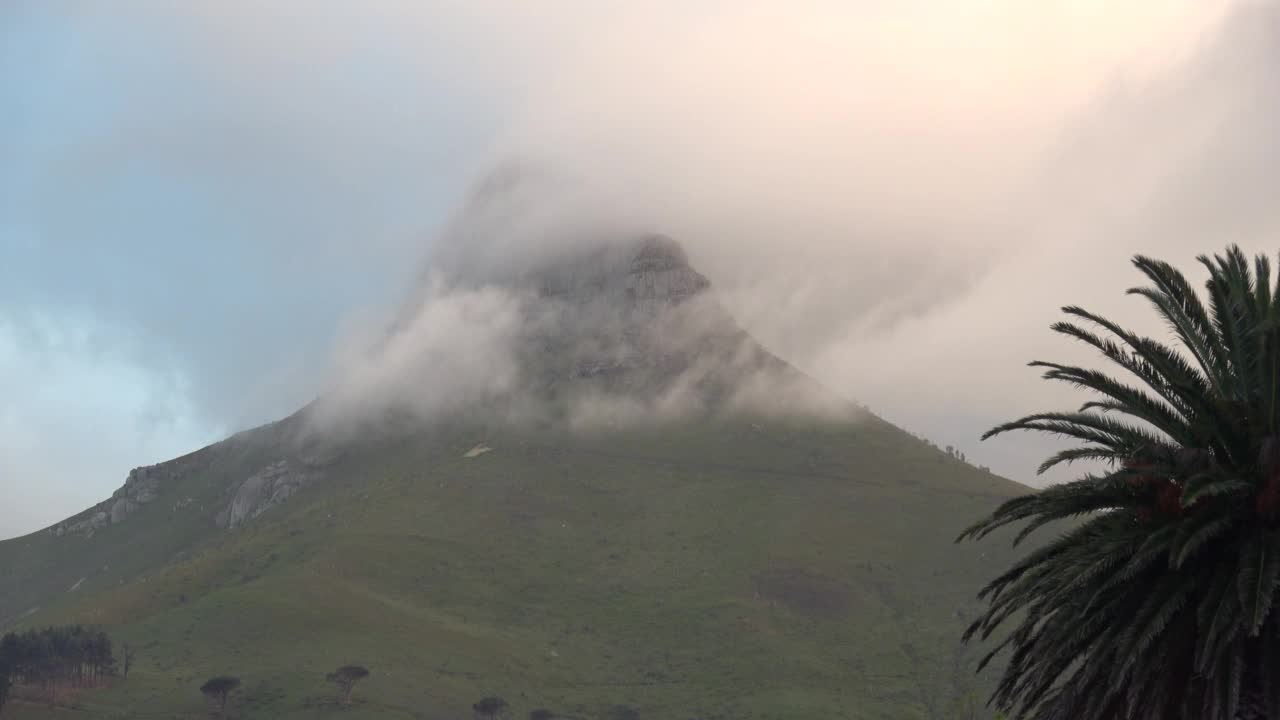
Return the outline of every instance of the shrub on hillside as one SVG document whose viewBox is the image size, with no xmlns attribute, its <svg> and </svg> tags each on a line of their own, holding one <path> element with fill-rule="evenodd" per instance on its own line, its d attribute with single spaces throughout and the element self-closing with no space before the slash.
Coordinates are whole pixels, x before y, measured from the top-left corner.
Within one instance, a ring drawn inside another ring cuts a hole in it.
<svg viewBox="0 0 1280 720">
<path fill-rule="evenodd" d="M 218 676 L 208 680 L 201 686 L 200 691 L 217 709 L 219 715 L 224 714 L 229 697 L 241 684 L 240 678 L 228 676 Z"/>
</svg>

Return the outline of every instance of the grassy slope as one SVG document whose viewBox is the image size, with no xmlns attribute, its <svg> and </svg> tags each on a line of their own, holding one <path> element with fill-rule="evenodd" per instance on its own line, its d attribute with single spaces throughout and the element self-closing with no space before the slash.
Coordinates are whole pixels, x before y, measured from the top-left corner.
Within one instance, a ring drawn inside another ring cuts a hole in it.
<svg viewBox="0 0 1280 720">
<path fill-rule="evenodd" d="M 223 477 L 250 471 L 260 459 L 254 451 L 228 452 L 207 471 L 163 491 L 162 500 L 91 541 L 40 535 L 0 544 L 0 578 L 59 576 L 59 589 L 90 575 L 77 592 L 60 590 L 22 623 L 100 622 L 139 648 L 138 664 L 127 682 L 78 696 L 86 712 L 69 715 L 30 705 L 16 705 L 12 717 L 192 717 L 201 712 L 198 684 L 212 674 L 235 673 L 246 680 L 235 711 L 245 718 L 458 718 L 482 695 L 501 694 L 519 715 L 544 706 L 578 718 L 605 718 L 616 704 L 635 707 L 644 718 L 956 718 L 955 697 L 974 690 L 973 661 L 956 643 L 981 581 L 1007 560 L 1004 544 L 953 545 L 958 530 L 1020 487 L 952 459 L 875 418 L 850 426 L 715 424 L 589 437 L 517 436 L 461 430 L 349 455 L 321 482 L 237 532 L 212 531 L 209 519 Z M 323 673 L 350 662 L 373 669 L 351 708 L 333 707 Z M 124 549 L 135 554 L 93 575 L 101 560 Z M 470 460 L 461 456 L 481 440 L 495 450 Z M 4 586 L 0 602 L 19 607 L 15 585 Z M 174 511 L 178 495 L 198 502 Z"/>
</svg>

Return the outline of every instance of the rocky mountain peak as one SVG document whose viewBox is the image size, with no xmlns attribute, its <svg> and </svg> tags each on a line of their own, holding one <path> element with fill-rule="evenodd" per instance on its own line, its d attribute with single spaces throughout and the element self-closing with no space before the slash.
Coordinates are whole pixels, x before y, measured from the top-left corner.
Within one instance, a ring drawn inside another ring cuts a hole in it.
<svg viewBox="0 0 1280 720">
<path fill-rule="evenodd" d="M 626 280 L 626 293 L 633 302 L 661 302 L 677 304 L 712 288 L 707 278 L 690 266 L 685 251 L 677 242 L 664 236 L 654 235 L 642 239 L 638 244 L 638 250 L 632 261 Z"/>
<path fill-rule="evenodd" d="M 664 235 L 650 234 L 561 256 L 530 273 L 537 296 L 578 304 L 599 300 L 614 304 L 618 309 L 643 310 L 653 313 L 689 300 L 711 289 L 710 281 L 690 265 L 687 254 L 678 242 Z"/>
<path fill-rule="evenodd" d="M 592 245 L 583 243 L 528 270 L 510 285 L 534 298 L 526 307 L 531 319 L 517 350 L 526 377 L 565 393 L 602 393 L 617 401 L 645 405 L 662 396 L 668 404 L 708 407 L 719 405 L 745 381 L 762 371 L 779 372 L 785 365 L 759 346 L 721 305 L 710 280 L 693 267 L 681 243 L 665 235 L 649 233 Z"/>
</svg>

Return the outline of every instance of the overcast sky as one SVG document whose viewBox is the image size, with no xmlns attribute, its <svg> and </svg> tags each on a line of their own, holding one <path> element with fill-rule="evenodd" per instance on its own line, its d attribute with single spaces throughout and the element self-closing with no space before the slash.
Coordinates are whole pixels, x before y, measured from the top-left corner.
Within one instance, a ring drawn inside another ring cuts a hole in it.
<svg viewBox="0 0 1280 720">
<path fill-rule="evenodd" d="M 42 528 L 111 494 L 133 466 L 156 463 L 292 411 L 325 387 L 343 339 L 382 322 L 405 297 L 436 234 L 485 170 L 512 156 L 567 168 L 586 179 L 593 193 L 545 201 L 570 213 L 595 200 L 680 239 L 738 317 L 775 351 L 891 420 L 1025 483 L 1050 445 L 1016 437 L 978 444 L 983 429 L 1018 414 L 1080 402 L 1024 367 L 1029 359 L 1087 357 L 1046 330 L 1062 304 L 1081 303 L 1160 334 L 1141 305 L 1121 293 L 1138 279 L 1125 262 L 1135 251 L 1163 256 L 1194 272 L 1193 257 L 1233 242 L 1274 254 L 1280 219 L 1274 200 L 1280 168 L 1280 13 L 1274 3 L 1197 0 L 1024 2 L 1020 0 L 551 2 L 56 2 L 11 0 L 0 5 L 0 510 L 0 538 Z"/>
</svg>

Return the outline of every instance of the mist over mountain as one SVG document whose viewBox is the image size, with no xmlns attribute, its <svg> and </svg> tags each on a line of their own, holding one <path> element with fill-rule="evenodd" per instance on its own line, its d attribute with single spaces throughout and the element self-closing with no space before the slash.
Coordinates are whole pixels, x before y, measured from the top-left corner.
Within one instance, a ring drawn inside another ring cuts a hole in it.
<svg viewBox="0 0 1280 720">
<path fill-rule="evenodd" d="M 855 705 L 872 718 L 947 718 L 972 710 L 987 684 L 969 673 L 974 651 L 957 641 L 984 565 L 1004 558 L 1004 549 L 954 551 L 951 540 L 973 513 L 1024 489 L 937 448 L 840 399 L 754 341 L 719 303 L 713 286 L 673 238 L 646 232 L 583 241 L 552 262 L 490 275 L 433 267 L 397 324 L 369 347 L 331 390 L 294 414 L 175 459 L 134 468 L 113 496 L 36 534 L 0 543 L 0 628 L 38 623 L 100 623 L 140 652 L 132 679 L 93 693 L 94 707 L 113 713 L 140 706 L 180 715 L 192 706 L 187 679 L 226 671 L 253 678 L 239 711 L 247 717 L 316 718 L 350 711 L 317 695 L 314 678 L 355 659 L 375 669 L 356 708 L 369 717 L 451 718 L 497 690 L 521 710 L 552 706 L 568 716 L 802 718 Z"/>
<path fill-rule="evenodd" d="M 146 705 L 179 714 L 190 704 L 182 677 L 228 667 L 255 680 L 242 712 L 278 718 L 316 718 L 344 710 L 317 697 L 311 682 L 323 666 L 360 661 L 376 669 L 362 690 L 377 698 L 367 716 L 448 719 L 497 689 L 522 706 L 559 707 L 567 716 L 800 718 L 856 704 L 878 718 L 945 718 L 972 706 L 986 685 L 965 673 L 974 652 L 957 641 L 988 552 L 952 552 L 950 540 L 978 509 L 1025 489 L 884 421 L 800 371 L 743 329 L 680 241 L 587 198 L 506 166 L 481 183 L 430 248 L 414 288 L 391 319 L 348 341 L 329 387 L 299 410 L 177 458 L 135 467 L 111 496 L 35 534 L 0 543 L 0 628 L 38 623 L 104 623 L 146 653 L 136 678 L 94 696 L 106 713 Z"/>
<path fill-rule="evenodd" d="M 1096 636 L 1154 662 L 1142 675 L 1173 689 L 1192 598 L 1237 566 L 1239 578 L 1213 589 L 1212 643 L 1229 606 L 1252 604 L 1253 644 L 1275 568 L 1262 531 L 1207 565 L 1250 504 L 1237 476 L 1175 504 L 1173 478 L 1108 479 L 1091 506 L 1069 485 L 1042 519 L 1109 514 L 1105 562 L 1053 548 L 1053 577 L 1014 563 L 1007 536 L 956 547 L 956 535 L 993 509 L 1044 512 L 1025 484 L 1076 479 L 1096 461 L 1139 462 L 1152 444 L 1144 428 L 1084 417 L 1078 437 L 1122 436 L 1126 447 L 1066 452 L 1043 477 L 1034 470 L 1060 438 L 985 437 L 982 430 L 1031 411 L 1080 407 L 1075 387 L 1040 382 L 1047 360 L 1090 367 L 1091 349 L 1047 329 L 1063 305 L 1080 303 L 1142 336 L 1168 337 L 1128 287 L 1135 253 L 1191 268 L 1210 237 L 1274 254 L 1280 160 L 1280 4 L 1263 0 L 900 0 L 896 2 L 736 0 L 406 2 L 402 0 L 122 3 L 0 3 L 0 107 L 0 201 L 0 538 L 0 631 L 32 631 L 0 651 L 0 673 L 18 680 L 5 718 L 200 716 L 211 686 L 235 689 L 221 716 L 278 720 L 454 720 L 467 714 L 587 720 L 981 720 L 996 677 L 971 673 L 985 649 L 959 641 L 974 619 L 1043 593 L 1015 647 L 1041 618 L 1048 658 L 1094 640 L 1048 608 L 1068 595 Z M 1246 474 L 1269 467 L 1252 504 L 1269 534 L 1280 496 L 1274 437 L 1250 436 L 1169 453 L 1177 476 L 1226 448 Z M 1233 391 L 1224 408 L 1170 391 L 1194 384 L 1183 372 L 1155 390 L 1132 417 L 1184 436 L 1168 414 L 1210 407 L 1228 433 L 1254 380 L 1208 383 Z M 1212 570 L 1169 596 L 1170 575 L 1134 575 L 1134 558 L 1153 562 L 1145 523 L 1170 517 L 1198 522 L 1170 535 L 1174 574 Z M 1095 609 L 1131 603 L 1143 633 L 1097 631 Z M 1029 684 L 1049 692 L 1063 669 L 1100 667 L 1065 656 Z M 1223 679 L 1247 689 L 1257 678 L 1218 652 Z M 1008 570 L 1015 583 L 979 602 L 980 583 Z M 127 662 L 117 678 L 102 642 L 108 632 Z M 1246 353 L 1224 353 L 1213 366 L 1239 369 Z M 1151 638 L 1178 629 L 1172 656 Z M 1136 679 L 1135 662 L 1100 683 Z M 1212 325 L 1231 330 L 1232 313 L 1215 310 Z M 1209 339 L 1188 343 L 1202 367 Z"/>
<path fill-rule="evenodd" d="M 527 9 L 485 0 L 461 4 L 375 0 L 348 7 L 282 0 L 268 14 L 256 3 L 231 0 L 194 6 L 125 1 L 122 5 L 6 3 L 0 9 L 0 92 L 13 108 L 1 135 L 0 375 L 9 405 L 0 439 L 5 475 L 27 478 L 41 490 L 16 498 L 0 534 L 32 531 L 108 492 L 138 459 L 178 454 L 286 414 L 332 384 L 340 366 L 382 332 L 477 180 L 516 157 L 523 167 L 556 167 L 522 190 L 527 228 L 570 214 L 627 233 L 660 232 L 678 240 L 737 320 L 767 347 L 838 392 L 1010 476 L 1027 481 L 1055 441 L 978 440 L 973 429 L 1067 400 L 1020 367 L 1027 359 L 1071 352 L 1043 329 L 1085 276 L 1102 312 L 1145 323 L 1124 296 L 1094 290 L 1128 283 L 1124 261 L 1135 251 L 1191 260 L 1207 236 L 1228 236 L 1253 251 L 1269 247 L 1276 230 L 1267 195 L 1277 164 L 1275 3 L 1227 0 L 990 2 L 657 2 L 635 5 L 555 0 Z"/>
<path fill-rule="evenodd" d="M 725 309 L 712 282 L 692 265 L 682 243 L 664 235 L 625 227 L 617 216 L 557 208 L 555 214 L 540 215 L 527 209 L 555 192 L 539 174 L 508 166 L 487 177 L 433 246 L 416 287 L 387 330 L 343 360 L 333 390 L 312 408 L 312 419 L 320 429 L 341 429 L 380 413 L 407 413 L 425 421 L 451 414 L 500 417 L 512 423 L 562 423 L 579 431 L 683 418 L 697 414 L 737 413 L 854 416 L 856 409 L 760 345 Z"/>
</svg>

